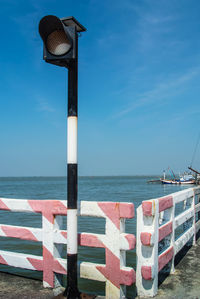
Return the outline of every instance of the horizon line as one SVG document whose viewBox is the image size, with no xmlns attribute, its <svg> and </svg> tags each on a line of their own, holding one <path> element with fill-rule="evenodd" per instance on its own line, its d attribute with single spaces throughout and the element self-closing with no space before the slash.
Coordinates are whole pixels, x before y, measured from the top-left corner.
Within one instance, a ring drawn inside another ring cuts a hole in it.
<svg viewBox="0 0 200 299">
<path fill-rule="evenodd" d="M 124 177 L 141 176 L 160 176 L 160 174 L 132 174 L 122 175 L 118 174 L 116 175 L 78 175 L 78 177 Z M 53 178 L 53 177 L 57 178 L 61 177 L 66 178 L 67 176 L 68 175 L 63 176 L 65 175 L 30 175 L 24 176 L 24 175 L 22 176 L 0 176 L 0 178 L 45 178 L 45 177 L 49 178 Z"/>
</svg>

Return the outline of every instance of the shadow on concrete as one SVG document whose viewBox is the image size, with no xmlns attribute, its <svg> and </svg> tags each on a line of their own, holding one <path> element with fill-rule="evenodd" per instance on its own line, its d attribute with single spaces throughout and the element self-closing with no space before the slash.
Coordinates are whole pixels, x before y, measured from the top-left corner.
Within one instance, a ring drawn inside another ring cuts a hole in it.
<svg viewBox="0 0 200 299">
<path fill-rule="evenodd" d="M 187 254 L 190 249 L 191 249 L 193 245 L 192 244 L 192 240 L 193 239 L 189 240 L 183 248 L 176 254 L 174 262 L 174 267 L 176 268 L 177 266 L 183 259 Z M 160 286 L 170 274 L 171 266 L 171 262 L 170 262 L 159 272 L 158 279 L 158 286 Z M 198 240 L 200 236 L 200 232 L 198 232 L 198 234 L 196 236 L 196 240 Z"/>
</svg>

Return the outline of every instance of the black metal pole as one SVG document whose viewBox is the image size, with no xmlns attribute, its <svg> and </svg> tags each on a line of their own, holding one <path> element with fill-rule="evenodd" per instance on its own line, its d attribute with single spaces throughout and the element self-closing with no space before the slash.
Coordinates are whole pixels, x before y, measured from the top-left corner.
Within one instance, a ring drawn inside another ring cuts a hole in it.
<svg viewBox="0 0 200 299">
<path fill-rule="evenodd" d="M 80 299 L 80 293 L 78 289 L 77 261 L 78 259 L 78 236 L 77 225 L 78 227 L 77 204 L 78 167 L 77 158 L 77 127 L 78 111 L 77 107 L 78 101 L 78 47 L 78 37 L 76 32 L 76 37 L 75 42 L 76 52 L 75 59 L 71 63 L 68 68 L 68 121 L 67 144 L 67 205 L 68 209 L 67 214 L 67 287 L 62 295 L 70 299 Z"/>
</svg>

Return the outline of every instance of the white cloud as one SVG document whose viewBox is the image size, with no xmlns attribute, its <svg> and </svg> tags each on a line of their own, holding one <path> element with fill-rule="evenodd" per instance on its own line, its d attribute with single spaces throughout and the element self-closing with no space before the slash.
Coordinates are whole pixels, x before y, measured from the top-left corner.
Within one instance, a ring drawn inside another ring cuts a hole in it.
<svg viewBox="0 0 200 299">
<path fill-rule="evenodd" d="M 41 99 L 39 99 L 38 102 L 38 111 L 42 112 L 46 112 L 51 113 L 55 112 L 55 110 L 48 102 L 48 101 Z"/>
<path fill-rule="evenodd" d="M 169 78 L 159 82 L 157 84 L 155 87 L 137 96 L 127 108 L 123 109 L 118 113 L 113 116 L 116 118 L 121 117 L 133 111 L 139 107 L 143 107 L 149 105 L 150 105 L 161 102 L 164 98 L 166 100 L 164 101 L 169 101 L 174 96 L 178 93 L 179 94 L 183 93 L 186 87 L 188 82 L 198 75 L 200 75 L 200 69 L 199 67 L 195 67 L 188 70 L 184 73 L 180 75 L 181 74 L 172 74 Z"/>
</svg>

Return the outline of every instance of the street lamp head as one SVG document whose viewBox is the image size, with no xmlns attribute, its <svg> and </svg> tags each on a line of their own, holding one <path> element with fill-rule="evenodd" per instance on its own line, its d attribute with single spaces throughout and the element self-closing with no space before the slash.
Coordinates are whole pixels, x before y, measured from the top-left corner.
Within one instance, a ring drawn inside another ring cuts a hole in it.
<svg viewBox="0 0 200 299">
<path fill-rule="evenodd" d="M 73 42 L 70 36 L 67 31 L 65 31 L 61 20 L 55 16 L 50 15 L 42 18 L 39 24 L 39 31 L 41 38 L 42 38 L 48 52 L 53 55 L 58 56 L 64 55 L 64 54 L 68 53 L 72 46 Z"/>
<path fill-rule="evenodd" d="M 78 58 L 78 33 L 87 30 L 73 17 L 68 17 L 61 19 L 53 15 L 49 15 L 42 18 L 39 24 L 39 33 L 43 41 L 43 57 L 46 62 L 59 66 L 70 68 Z"/>
</svg>

